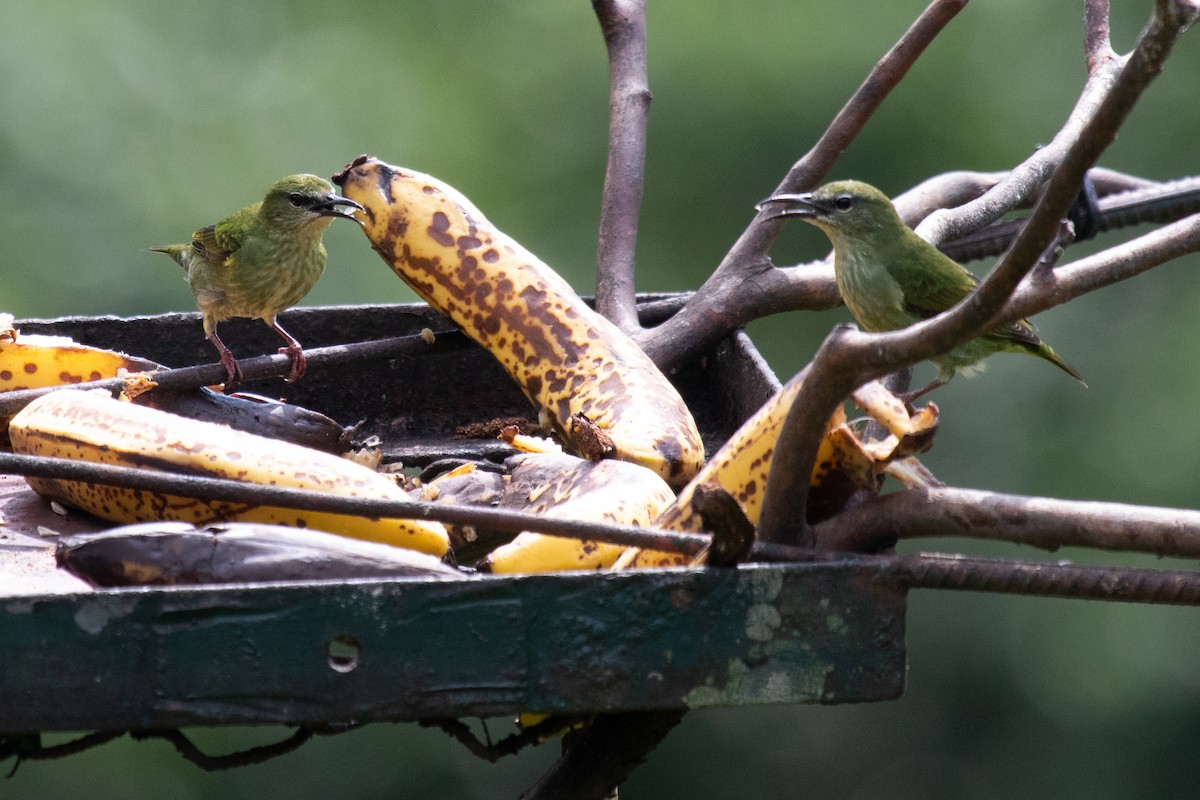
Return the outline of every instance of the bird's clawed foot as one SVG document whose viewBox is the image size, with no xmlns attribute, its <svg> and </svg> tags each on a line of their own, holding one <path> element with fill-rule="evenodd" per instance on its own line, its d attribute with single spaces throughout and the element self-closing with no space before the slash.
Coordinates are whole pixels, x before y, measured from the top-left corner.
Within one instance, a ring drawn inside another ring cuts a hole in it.
<svg viewBox="0 0 1200 800">
<path fill-rule="evenodd" d="M 227 375 L 224 385 L 224 390 L 226 394 L 232 392 L 243 382 L 243 374 L 237 361 L 230 350 L 226 349 L 220 352 L 220 362 L 226 371 Z"/>
<path fill-rule="evenodd" d="M 306 371 L 306 360 L 302 348 L 298 342 L 294 342 L 286 347 L 278 348 L 278 353 L 287 355 L 290 363 L 290 369 L 284 380 L 289 383 L 293 383 L 303 376 Z"/>
</svg>

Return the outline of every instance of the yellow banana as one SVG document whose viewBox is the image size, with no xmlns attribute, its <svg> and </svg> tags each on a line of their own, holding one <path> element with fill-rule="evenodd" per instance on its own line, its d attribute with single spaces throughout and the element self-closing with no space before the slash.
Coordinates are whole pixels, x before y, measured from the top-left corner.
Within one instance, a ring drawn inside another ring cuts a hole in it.
<svg viewBox="0 0 1200 800">
<path fill-rule="evenodd" d="M 0 342 L 0 392 L 69 384 L 115 377 L 121 369 L 133 372 L 157 368 L 155 364 L 120 353 L 79 344 L 66 337 L 29 334 L 17 336 L 15 342 Z"/>
<path fill-rule="evenodd" d="M 612 460 L 593 462 L 562 454 L 522 454 L 510 458 L 506 463 L 511 469 L 509 484 L 500 503 L 501 507 L 564 518 L 645 526 L 675 499 L 670 487 L 655 473 L 638 465 Z M 495 549 L 480 564 L 481 569 L 495 573 L 532 572 L 599 569 L 611 565 L 626 549 L 619 545 L 523 532 L 510 542 Z"/>
<path fill-rule="evenodd" d="M 29 334 L 22 334 L 12 328 L 10 315 L 0 315 L 0 362 L 0 392 L 70 384 L 117 377 L 120 370 L 135 372 L 154 369 L 159 365 L 117 352 L 78 344 L 67 337 Z M 0 446 L 5 445 L 9 415 L 0 415 Z"/>
<path fill-rule="evenodd" d="M 65 390 L 51 393 L 31 402 L 11 420 L 10 435 L 15 452 L 131 466 L 354 496 L 406 501 L 408 495 L 385 476 L 334 455 L 116 400 L 100 393 Z M 441 523 L 412 520 L 380 519 L 216 501 L 63 480 L 28 478 L 30 485 L 41 495 L 73 505 L 102 518 L 123 523 L 173 519 L 198 524 L 231 520 L 271 523 L 322 530 L 354 538 L 390 544 L 440 556 L 448 550 L 448 537 Z"/>
<path fill-rule="evenodd" d="M 651 468 L 675 488 L 684 485 L 703 463 L 703 446 L 694 420 L 678 393 L 633 340 L 587 306 L 557 274 L 526 249 L 495 227 L 459 192 L 435 178 L 362 156 L 333 178 L 347 197 L 364 206 L 357 214 L 374 248 L 415 292 L 496 357 L 572 449 L 585 456 L 591 456 L 576 438 L 572 416 L 582 414 L 612 441 L 617 458 Z"/>
<path fill-rule="evenodd" d="M 831 418 L 811 475 L 809 507 L 819 515 L 840 508 L 850 493 L 860 488 L 872 488 L 878 474 L 890 460 L 911 456 L 917 447 L 928 448 L 938 421 L 936 407 L 931 404 L 911 419 L 900 402 L 875 381 L 854 393 L 857 401 L 891 431 L 890 450 L 878 445 L 868 451 L 847 424 L 844 412 L 841 408 Z M 691 502 L 697 487 L 715 484 L 732 495 L 751 524 L 758 525 L 766 483 L 778 435 L 803 381 L 794 378 L 744 422 L 653 523 L 655 528 L 699 533 L 704 530 L 703 521 Z M 676 566 L 689 563 L 689 557 L 679 554 L 630 548 L 613 566 L 617 568 Z"/>
</svg>

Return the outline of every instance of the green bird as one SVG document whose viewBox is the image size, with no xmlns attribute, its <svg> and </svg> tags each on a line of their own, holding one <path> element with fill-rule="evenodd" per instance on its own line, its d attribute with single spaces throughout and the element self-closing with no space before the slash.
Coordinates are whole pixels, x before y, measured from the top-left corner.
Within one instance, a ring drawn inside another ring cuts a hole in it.
<svg viewBox="0 0 1200 800">
<path fill-rule="evenodd" d="M 204 333 L 216 348 L 227 373 L 226 390 L 234 388 L 243 378 L 235 357 L 216 334 L 217 323 L 232 317 L 260 318 L 288 343 L 278 351 L 288 356 L 291 367 L 285 380 L 292 383 L 305 374 L 306 360 L 300 343 L 277 323 L 277 315 L 298 302 L 313 288 L 325 269 L 327 253 L 321 237 L 335 216 L 357 221 L 350 211 L 337 208 L 342 205 L 362 209 L 359 204 L 337 194 L 329 181 L 309 173 L 286 177 L 272 185 L 263 199 L 193 233 L 191 243 L 149 248 L 172 257 L 186 272 L 189 285 L 203 316 Z"/>
<path fill-rule="evenodd" d="M 773 195 L 758 206 L 778 208 L 771 217 L 796 217 L 823 230 L 833 244 L 836 281 L 843 300 L 862 329 L 872 333 L 898 330 L 952 308 L 977 287 L 979 278 L 905 226 L 887 195 L 874 187 L 858 181 L 839 181 L 824 185 L 811 193 Z M 1030 322 L 1024 319 L 993 329 L 934 359 L 939 374 L 931 384 L 905 397 L 910 401 L 948 382 L 959 372 L 969 377 L 985 369 L 984 358 L 999 352 L 1027 353 L 1049 361 L 1086 386 L 1081 376 L 1044 341 Z"/>
</svg>

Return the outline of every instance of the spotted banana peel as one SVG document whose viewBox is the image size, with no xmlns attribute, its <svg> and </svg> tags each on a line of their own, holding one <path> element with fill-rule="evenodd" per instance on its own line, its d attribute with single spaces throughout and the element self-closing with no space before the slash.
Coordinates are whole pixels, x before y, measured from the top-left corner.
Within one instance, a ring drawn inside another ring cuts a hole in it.
<svg viewBox="0 0 1200 800">
<path fill-rule="evenodd" d="M 585 443 L 577 440 L 579 414 L 612 441 L 614 457 L 652 469 L 675 488 L 685 485 L 703 463 L 703 446 L 694 420 L 677 391 L 632 339 L 586 305 L 564 280 L 539 259 L 492 224 L 459 191 L 430 176 L 362 155 L 332 180 L 364 210 L 356 212 L 375 250 L 417 294 L 495 356 L 576 455 L 590 456 Z"/>
<path fill-rule="evenodd" d="M 779 432 L 801 385 L 794 379 L 753 415 L 725 443 L 678 496 L 661 505 L 657 517 L 648 504 L 628 502 L 639 496 L 634 473 L 623 481 L 584 481 L 562 477 L 546 491 L 555 500 L 556 512 L 539 505 L 528 510 L 686 532 L 705 532 L 706 524 L 693 501 L 700 486 L 717 486 L 730 494 L 750 523 L 757 525 L 770 466 Z M 839 409 L 830 420 L 811 478 L 810 505 L 820 515 L 823 509 L 839 509 L 850 494 L 860 488 L 875 489 L 881 473 L 891 474 L 907 486 L 937 486 L 937 482 L 912 455 L 929 448 L 937 426 L 937 408 L 932 403 L 911 416 L 901 401 L 874 381 L 854 393 L 855 402 L 890 433 L 880 441 L 862 442 L 847 423 L 844 411 Z M 526 532 L 494 551 L 481 564 L 481 568 L 507 573 L 612 567 L 616 569 L 686 565 L 691 558 L 680 554 L 620 547 Z M 621 518 L 597 516 L 595 510 L 618 509 L 627 514 Z"/>
<path fill-rule="evenodd" d="M 646 526 L 675 499 L 674 493 L 660 477 L 646 468 L 616 460 L 590 461 L 564 454 L 530 453 L 511 457 L 506 463 L 510 470 L 510 479 L 499 506 L 554 517 L 628 525 Z M 614 563 L 627 548 L 619 545 L 526 532 L 494 550 L 479 565 L 482 570 L 495 573 L 540 572 L 601 569 Z"/>
<path fill-rule="evenodd" d="M 35 399 L 12 419 L 9 432 L 15 452 L 89 461 L 377 499 L 408 501 L 408 495 L 387 477 L 335 455 L 117 400 L 101 393 L 63 389 Z M 439 556 L 448 550 L 448 537 L 441 523 L 415 520 L 382 519 L 199 499 L 164 493 L 45 478 L 27 478 L 30 485 L 41 495 L 79 508 L 109 521 L 124 523 L 170 520 L 204 524 L 216 521 L 261 522 L 316 529 L 351 537 L 403 547 Z"/>
<path fill-rule="evenodd" d="M 114 351 L 79 344 L 67 337 L 35 334 L 21 334 L 13 327 L 11 315 L 0 314 L 0 393 L 4 392 L 49 387 L 117 377 L 123 372 L 133 373 L 157 368 L 157 364 Z M 0 414 L 0 446 L 5 444 L 9 416 Z"/>
<path fill-rule="evenodd" d="M 839 408 L 830 420 L 820 445 L 810 482 L 810 509 L 823 516 L 822 509 L 835 510 L 857 489 L 875 490 L 881 473 L 893 474 L 906 485 L 937 485 L 937 481 L 913 457 L 931 446 L 938 422 L 937 407 L 931 403 L 911 416 L 901 401 L 877 382 L 871 382 L 854 393 L 855 402 L 890 432 L 882 441 L 864 444 L 847 423 L 844 410 Z M 798 377 L 789 382 L 738 429 L 652 524 L 655 528 L 685 532 L 704 532 L 704 521 L 692 502 L 699 486 L 718 486 L 733 497 L 748 520 L 757 527 L 770 468 L 779 433 L 803 381 Z M 630 548 L 612 566 L 616 569 L 686 565 L 690 562 L 688 555 Z"/>
</svg>

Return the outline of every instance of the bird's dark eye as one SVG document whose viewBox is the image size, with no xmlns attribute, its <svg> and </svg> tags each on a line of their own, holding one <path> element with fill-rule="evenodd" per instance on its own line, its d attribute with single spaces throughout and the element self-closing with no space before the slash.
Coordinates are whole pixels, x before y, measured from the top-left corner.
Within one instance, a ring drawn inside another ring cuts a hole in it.
<svg viewBox="0 0 1200 800">
<path fill-rule="evenodd" d="M 296 207 L 304 207 L 306 204 L 306 199 L 304 194 L 294 192 L 289 194 L 289 202 Z"/>
<path fill-rule="evenodd" d="M 843 195 L 836 198 L 834 202 L 834 207 L 839 211 L 847 211 L 854 207 L 855 203 L 855 198 L 850 195 Z"/>
</svg>

